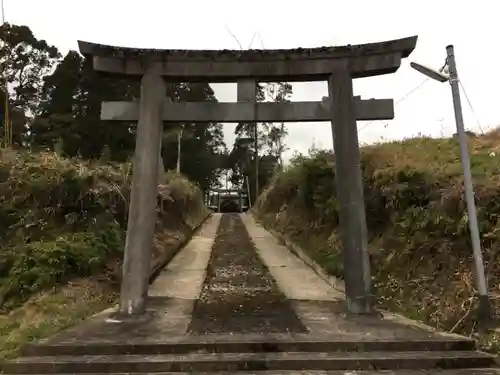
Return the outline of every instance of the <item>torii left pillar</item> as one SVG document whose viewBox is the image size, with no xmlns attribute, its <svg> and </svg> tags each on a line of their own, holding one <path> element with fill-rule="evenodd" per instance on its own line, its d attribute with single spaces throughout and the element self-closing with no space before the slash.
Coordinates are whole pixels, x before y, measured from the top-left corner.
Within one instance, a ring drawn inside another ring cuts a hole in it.
<svg viewBox="0 0 500 375">
<path fill-rule="evenodd" d="M 122 276 L 120 303 L 119 311 L 121 315 L 138 315 L 145 312 L 149 282 L 151 260 L 156 217 L 156 208 L 158 185 L 159 160 L 161 148 L 161 144 L 158 140 L 162 138 L 162 115 L 166 92 L 165 84 L 162 77 L 153 73 L 146 73 L 141 80 L 140 110 L 137 131 L 136 144 L 127 230 Z"/>
</svg>

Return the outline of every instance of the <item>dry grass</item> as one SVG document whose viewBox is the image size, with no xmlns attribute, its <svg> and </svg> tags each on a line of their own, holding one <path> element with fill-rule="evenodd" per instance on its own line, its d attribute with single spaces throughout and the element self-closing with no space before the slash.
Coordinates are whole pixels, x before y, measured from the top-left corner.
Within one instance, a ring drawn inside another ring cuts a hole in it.
<svg viewBox="0 0 500 375">
<path fill-rule="evenodd" d="M 54 334 L 63 329 L 81 322 L 85 318 L 111 306 L 116 300 L 117 292 L 107 285 L 92 279 L 80 279 L 70 283 L 53 291 L 45 292 L 33 297 L 22 306 L 13 310 L 9 314 L 0 315 L 0 360 L 14 357 L 22 344 L 40 339 Z"/>
</svg>

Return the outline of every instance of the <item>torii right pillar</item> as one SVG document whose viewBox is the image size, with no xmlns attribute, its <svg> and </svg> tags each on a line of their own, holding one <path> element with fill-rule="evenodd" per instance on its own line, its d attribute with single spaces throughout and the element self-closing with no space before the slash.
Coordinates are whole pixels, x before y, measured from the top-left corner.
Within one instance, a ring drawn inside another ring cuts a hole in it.
<svg viewBox="0 0 500 375">
<path fill-rule="evenodd" d="M 343 246 L 343 264 L 347 309 L 350 313 L 359 314 L 369 314 L 374 312 L 374 299 L 372 295 L 370 263 L 368 249 L 368 241 L 360 156 L 352 78 L 349 70 L 343 69 L 333 73 L 329 78 L 328 85 L 331 114 L 331 122 L 336 169 L 335 173 L 341 238 Z"/>
</svg>

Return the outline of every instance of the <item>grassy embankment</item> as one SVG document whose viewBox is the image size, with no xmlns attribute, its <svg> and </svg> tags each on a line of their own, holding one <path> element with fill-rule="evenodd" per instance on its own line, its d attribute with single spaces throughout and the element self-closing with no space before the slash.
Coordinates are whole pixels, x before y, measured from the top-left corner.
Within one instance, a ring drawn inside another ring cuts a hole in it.
<svg viewBox="0 0 500 375">
<path fill-rule="evenodd" d="M 462 173 L 457 139 L 438 139 L 417 138 L 401 141 L 362 147 L 362 164 L 369 239 L 369 249 L 372 256 L 374 287 L 381 307 L 440 328 L 463 334 L 472 334 L 478 329 L 475 314 L 475 285 L 463 187 Z M 258 218 L 267 226 L 276 230 L 301 247 L 331 275 L 342 278 L 341 247 L 337 230 L 338 216 L 334 177 L 334 156 L 327 152 L 313 152 L 310 156 L 297 158 L 286 171 L 277 176 L 271 185 L 260 197 L 255 211 Z M 495 313 L 500 312 L 500 174 L 500 131 L 494 131 L 483 136 L 469 138 L 471 158 L 482 243 Z M 498 348 L 499 336 L 488 335 L 481 338 L 485 348 Z"/>
<path fill-rule="evenodd" d="M 116 300 L 121 274 L 120 266 L 124 246 L 131 173 L 131 164 L 107 164 L 64 159 L 54 154 L 33 154 L 2 151 L 0 159 L 0 266 L 0 359 L 13 356 L 21 344 L 50 335 L 114 304 Z M 178 246 L 207 215 L 200 190 L 181 176 L 167 175 L 167 184 L 160 189 L 163 207 L 159 210 L 152 263 L 154 268 L 171 257 Z"/>
</svg>

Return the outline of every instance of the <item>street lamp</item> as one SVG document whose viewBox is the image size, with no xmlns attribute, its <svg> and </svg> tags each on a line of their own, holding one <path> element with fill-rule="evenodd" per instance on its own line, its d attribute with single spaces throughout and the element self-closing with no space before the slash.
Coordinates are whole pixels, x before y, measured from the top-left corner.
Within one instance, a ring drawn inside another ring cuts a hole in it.
<svg viewBox="0 0 500 375">
<path fill-rule="evenodd" d="M 429 77 L 430 78 L 443 83 L 448 81 L 449 79 L 449 75 L 440 71 L 436 71 L 430 68 L 420 64 L 411 61 L 410 65 L 412 68 Z"/>
<path fill-rule="evenodd" d="M 480 321 L 484 323 L 490 320 L 491 315 L 490 310 L 490 304 L 486 279 L 478 225 L 471 171 L 462 111 L 459 88 L 459 80 L 456 65 L 453 45 L 446 46 L 447 56 L 445 65 L 440 71 L 436 71 L 423 65 L 413 62 L 409 63 L 412 68 L 432 79 L 443 83 L 449 81 L 451 88 L 456 125 L 459 140 L 461 161 L 463 171 L 465 192 L 468 215 L 468 223 L 473 251 L 473 255 L 476 274 L 476 281 L 479 294 L 479 300 L 478 317 Z M 445 72 L 445 67 L 448 67 L 448 73 Z"/>
</svg>

